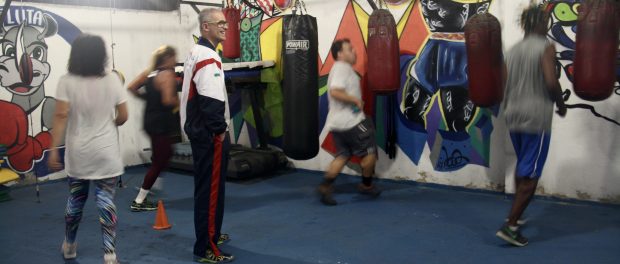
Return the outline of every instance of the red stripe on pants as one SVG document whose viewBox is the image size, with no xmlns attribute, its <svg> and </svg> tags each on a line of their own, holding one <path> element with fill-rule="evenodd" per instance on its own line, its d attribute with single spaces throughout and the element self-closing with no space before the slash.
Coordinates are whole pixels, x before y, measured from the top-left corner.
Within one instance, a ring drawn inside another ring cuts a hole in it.
<svg viewBox="0 0 620 264">
<path fill-rule="evenodd" d="M 218 200 L 220 181 L 221 168 L 222 154 L 222 142 L 217 135 L 213 138 L 214 142 L 213 165 L 211 179 L 211 189 L 209 203 L 208 231 L 209 238 L 209 242 L 213 251 L 216 256 L 220 255 L 219 247 L 213 242 L 216 231 L 216 223 L 215 223 Z"/>
</svg>

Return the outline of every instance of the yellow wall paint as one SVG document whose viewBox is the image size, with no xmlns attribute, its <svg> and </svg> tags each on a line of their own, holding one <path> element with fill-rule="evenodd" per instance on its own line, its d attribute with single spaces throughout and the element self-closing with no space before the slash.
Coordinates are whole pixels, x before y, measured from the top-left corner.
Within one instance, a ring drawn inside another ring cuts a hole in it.
<svg viewBox="0 0 620 264">
<path fill-rule="evenodd" d="M 276 71 L 281 74 L 281 62 L 282 40 L 282 19 L 279 19 L 271 25 L 260 34 L 260 44 L 261 60 L 271 60 L 275 61 Z"/>
<path fill-rule="evenodd" d="M 353 8 L 360 27 L 361 32 L 362 32 L 365 44 L 367 44 L 368 32 L 368 26 L 369 14 L 364 11 L 362 7 L 356 2 L 354 0 L 353 4 Z"/>
</svg>

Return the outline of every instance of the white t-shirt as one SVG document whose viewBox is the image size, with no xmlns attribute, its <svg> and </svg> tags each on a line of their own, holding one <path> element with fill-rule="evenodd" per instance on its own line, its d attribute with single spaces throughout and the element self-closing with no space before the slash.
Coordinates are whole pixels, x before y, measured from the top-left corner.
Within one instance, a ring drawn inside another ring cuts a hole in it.
<svg viewBox="0 0 620 264">
<path fill-rule="evenodd" d="M 65 169 L 69 176 L 75 178 L 92 180 L 108 178 L 118 176 L 124 173 L 124 168 L 120 151 L 117 127 L 114 122 L 116 115 L 116 106 L 127 101 L 127 94 L 118 77 L 114 74 L 109 73 L 103 77 L 84 77 L 71 74 L 67 74 L 61 77 L 58 85 L 56 99 L 62 101 L 69 102 L 69 112 L 65 136 Z"/>
<path fill-rule="evenodd" d="M 356 109 L 356 106 L 352 104 L 343 102 L 333 98 L 328 92 L 329 110 L 326 122 L 327 128 L 331 131 L 346 131 L 363 121 L 365 117 L 363 109 Z M 343 89 L 348 95 L 353 96 L 361 100 L 360 78 L 349 63 L 340 61 L 336 61 L 330 71 L 327 84 L 328 86 L 328 90 L 337 89 Z"/>
</svg>

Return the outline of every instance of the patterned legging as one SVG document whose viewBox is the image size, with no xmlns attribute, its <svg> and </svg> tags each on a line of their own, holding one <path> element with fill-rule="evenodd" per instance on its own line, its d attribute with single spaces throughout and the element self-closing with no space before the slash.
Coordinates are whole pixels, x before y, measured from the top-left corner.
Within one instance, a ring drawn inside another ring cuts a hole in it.
<svg viewBox="0 0 620 264">
<path fill-rule="evenodd" d="M 118 177 L 97 180 L 92 180 L 95 185 L 96 204 L 99 212 L 99 217 L 102 230 L 103 244 L 105 253 L 115 253 L 115 248 L 116 226 L 117 221 L 116 208 L 113 199 L 115 194 L 115 190 Z M 66 229 L 65 240 L 70 244 L 75 242 L 76 237 L 84 206 L 88 197 L 89 187 L 91 180 L 82 180 L 69 177 L 70 195 L 68 199 L 65 213 Z"/>
</svg>

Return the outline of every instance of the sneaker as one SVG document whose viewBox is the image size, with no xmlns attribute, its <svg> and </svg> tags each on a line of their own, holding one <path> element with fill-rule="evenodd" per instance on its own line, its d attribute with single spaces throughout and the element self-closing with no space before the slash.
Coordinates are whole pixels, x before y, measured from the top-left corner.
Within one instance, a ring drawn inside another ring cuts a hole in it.
<svg viewBox="0 0 620 264">
<path fill-rule="evenodd" d="M 65 260 L 75 259 L 77 255 L 76 248 L 77 250 L 77 242 L 75 242 L 72 244 L 70 244 L 65 241 L 63 241 L 61 248 L 61 252 Z"/>
<path fill-rule="evenodd" d="M 105 254 L 104 255 L 104 264 L 120 264 L 120 262 L 118 262 L 117 258 L 115 253 L 110 253 L 112 254 L 107 253 Z"/>
<path fill-rule="evenodd" d="M 321 183 L 317 189 L 317 190 L 321 196 L 321 201 L 324 205 L 333 206 L 337 205 L 337 201 L 333 199 L 332 195 L 333 193 L 333 186 L 330 184 Z"/>
<path fill-rule="evenodd" d="M 148 211 L 152 211 L 157 209 L 157 205 L 156 204 L 151 202 L 146 199 L 141 203 L 136 203 L 135 200 L 133 201 L 130 207 L 131 211 L 134 212 Z"/>
<path fill-rule="evenodd" d="M 226 263 L 230 262 L 234 260 L 234 256 L 220 252 L 220 256 L 215 256 L 214 252 L 212 250 L 208 249 L 206 253 L 206 257 L 204 257 L 194 256 L 194 261 L 200 263 Z"/>
<path fill-rule="evenodd" d="M 515 246 L 517 246 L 522 247 L 527 245 L 528 243 L 528 239 L 522 236 L 519 230 L 514 231 L 510 229 L 508 225 L 505 225 L 497 231 L 496 236 Z"/>
<path fill-rule="evenodd" d="M 362 183 L 361 182 L 358 186 L 358 190 L 361 194 L 370 196 L 374 198 L 374 197 L 378 197 L 381 193 L 381 191 L 374 185 L 367 186 Z"/>
<path fill-rule="evenodd" d="M 220 245 L 230 240 L 230 238 L 229 234 L 220 234 L 219 238 L 218 239 L 217 245 Z"/>
<path fill-rule="evenodd" d="M 517 220 L 517 224 L 518 226 L 522 226 L 526 225 L 527 222 L 529 222 L 529 219 L 527 218 L 523 219 L 519 219 Z M 507 217 L 505 220 L 506 224 L 507 223 L 509 219 Z"/>
</svg>

